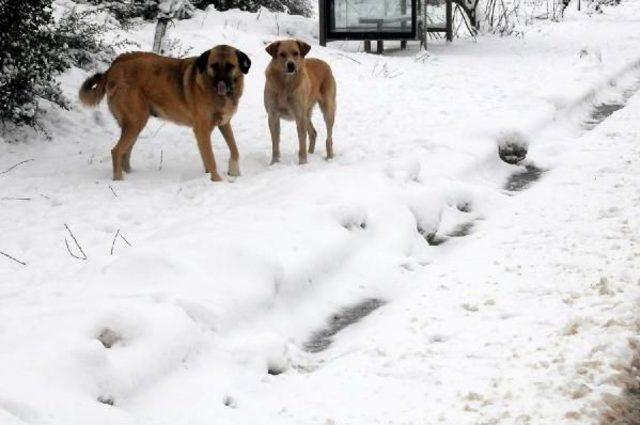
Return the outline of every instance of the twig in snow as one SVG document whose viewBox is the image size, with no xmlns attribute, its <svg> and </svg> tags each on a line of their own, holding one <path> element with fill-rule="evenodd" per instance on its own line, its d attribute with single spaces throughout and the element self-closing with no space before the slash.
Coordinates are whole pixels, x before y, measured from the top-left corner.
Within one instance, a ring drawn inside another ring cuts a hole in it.
<svg viewBox="0 0 640 425">
<path fill-rule="evenodd" d="M 344 57 L 350 60 L 359 64 L 361 64 L 361 62 L 347 55 L 340 53 L 333 53 L 336 55 Z"/>
<path fill-rule="evenodd" d="M 151 138 L 155 138 L 163 127 L 164 127 L 165 123 L 166 122 L 162 122 L 158 127 L 154 133 L 151 137 Z"/>
<path fill-rule="evenodd" d="M 158 170 L 160 171 L 162 170 L 163 162 L 163 150 L 161 149 L 160 161 Z"/>
<path fill-rule="evenodd" d="M 110 189 L 114 196 L 115 197 L 117 198 L 118 196 L 117 194 L 111 185 L 108 185 L 109 189 Z"/>
<path fill-rule="evenodd" d="M 131 247 L 132 245 L 123 235 L 121 232 L 119 235 L 122 240 L 129 246 Z"/>
<path fill-rule="evenodd" d="M 113 255 L 115 244 L 117 238 L 120 234 L 120 229 L 118 229 L 113 239 L 111 248 L 110 253 L 110 255 Z"/>
<path fill-rule="evenodd" d="M 0 174 L 5 174 L 9 172 L 20 165 L 35 160 L 33 159 L 28 159 L 17 163 L 3 171 L 0 172 Z"/>
<path fill-rule="evenodd" d="M 4 252 L 0 251 L 0 254 L 26 267 L 27 263 L 20 260 Z"/>
<path fill-rule="evenodd" d="M 120 230 L 121 229 L 118 229 L 115 234 L 113 239 L 111 248 L 110 253 L 110 255 L 113 255 L 116 241 L 119 236 L 128 246 L 132 246 L 132 245 L 123 235 Z"/>
<path fill-rule="evenodd" d="M 75 237 L 75 236 L 67 224 L 65 223 L 64 225 L 74 242 L 76 246 L 82 255 L 82 257 L 75 255 L 71 250 L 67 239 L 65 236 L 65 245 L 70 255 L 76 259 L 87 260 L 87 256 L 80 245 Z"/>
<path fill-rule="evenodd" d="M 11 201 L 28 201 L 32 200 L 32 198 L 24 197 L 2 197 L 4 198 L 0 198 L 0 200 Z"/>
</svg>

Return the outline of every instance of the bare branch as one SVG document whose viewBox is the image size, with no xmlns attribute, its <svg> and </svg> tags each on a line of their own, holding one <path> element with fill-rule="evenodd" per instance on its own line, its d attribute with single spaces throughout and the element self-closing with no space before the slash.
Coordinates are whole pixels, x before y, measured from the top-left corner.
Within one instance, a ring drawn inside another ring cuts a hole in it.
<svg viewBox="0 0 640 425">
<path fill-rule="evenodd" d="M 114 196 L 115 197 L 117 198 L 118 196 L 117 194 L 111 185 L 108 185 L 109 189 L 110 189 Z"/>
<path fill-rule="evenodd" d="M 11 171 L 20 165 L 32 161 L 34 161 L 34 159 L 27 159 L 29 160 L 24 160 L 0 172 L 0 174 L 5 174 Z"/>
<path fill-rule="evenodd" d="M 20 260 L 4 252 L 0 251 L 0 254 L 20 264 L 24 266 L 27 266 L 27 263 Z"/>
<path fill-rule="evenodd" d="M 32 198 L 24 197 L 2 197 L 0 200 L 7 201 L 28 201 L 32 200 Z"/>
<path fill-rule="evenodd" d="M 160 162 L 158 170 L 160 171 L 162 170 L 163 162 L 163 151 L 161 148 Z"/>
<path fill-rule="evenodd" d="M 78 242 L 75 236 L 67 224 L 65 223 L 64 225 L 66 229 L 70 235 L 76 246 L 82 255 L 82 257 L 75 255 L 71 250 L 67 239 L 65 236 L 65 245 L 70 255 L 76 259 L 87 260 L 87 256 Z"/>
</svg>

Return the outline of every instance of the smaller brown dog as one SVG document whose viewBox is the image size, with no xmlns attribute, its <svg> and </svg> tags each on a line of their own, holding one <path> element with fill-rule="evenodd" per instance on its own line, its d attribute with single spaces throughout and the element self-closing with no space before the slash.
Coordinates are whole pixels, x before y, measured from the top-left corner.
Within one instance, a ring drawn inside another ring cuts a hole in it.
<svg viewBox="0 0 640 425">
<path fill-rule="evenodd" d="M 230 122 L 237 109 L 243 90 L 243 76 L 248 73 L 251 63 L 247 55 L 232 46 L 220 45 L 204 52 L 198 57 L 179 59 L 164 57 L 151 53 L 142 52 L 126 53 L 117 57 L 106 72 L 96 74 L 85 81 L 79 92 L 79 98 L 84 105 L 91 106 L 97 105 L 106 94 L 109 108 L 121 128 L 121 137 L 111 152 L 113 164 L 113 180 L 122 180 L 123 170 L 129 173 L 131 152 L 134 145 L 150 116 L 158 117 L 193 129 L 205 168 L 213 181 L 220 181 L 211 144 L 211 134 L 215 126 L 219 128 L 230 150 L 229 175 L 237 177 L 240 173 L 238 162 L 239 155 Z"/>
<path fill-rule="evenodd" d="M 336 83 L 329 65 L 325 61 L 305 57 L 311 48 L 308 44 L 297 40 L 276 41 L 268 46 L 265 50 L 273 57 L 266 70 L 266 81 L 264 93 L 264 100 L 272 141 L 272 164 L 280 160 L 280 118 L 296 121 L 299 144 L 299 164 L 307 163 L 307 133 L 309 137 L 309 154 L 314 152 L 317 133 L 311 121 L 312 110 L 316 103 L 320 106 L 326 126 L 327 135 L 326 144 L 326 159 L 333 158 L 333 144 L 332 133 L 336 109 Z"/>
</svg>

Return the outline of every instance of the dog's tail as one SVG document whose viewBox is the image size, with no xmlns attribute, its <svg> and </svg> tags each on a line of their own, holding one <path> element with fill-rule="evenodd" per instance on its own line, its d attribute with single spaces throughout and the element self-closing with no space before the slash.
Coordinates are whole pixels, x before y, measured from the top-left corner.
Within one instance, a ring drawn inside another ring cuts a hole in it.
<svg viewBox="0 0 640 425">
<path fill-rule="evenodd" d="M 86 106 L 95 106 L 101 102 L 106 92 L 106 74 L 102 73 L 96 73 L 91 77 L 84 81 L 79 91 L 79 100 Z"/>
</svg>

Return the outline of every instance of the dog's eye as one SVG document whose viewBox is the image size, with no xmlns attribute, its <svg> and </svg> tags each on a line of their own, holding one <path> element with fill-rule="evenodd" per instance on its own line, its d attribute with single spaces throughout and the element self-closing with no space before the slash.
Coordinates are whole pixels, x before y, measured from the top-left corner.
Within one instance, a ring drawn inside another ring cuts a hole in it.
<svg viewBox="0 0 640 425">
<path fill-rule="evenodd" d="M 294 57 L 298 57 L 299 56 L 299 52 L 294 52 L 293 55 Z"/>
<path fill-rule="evenodd" d="M 286 58 L 286 54 L 282 53 L 281 53 L 278 55 L 282 58 Z"/>
</svg>

